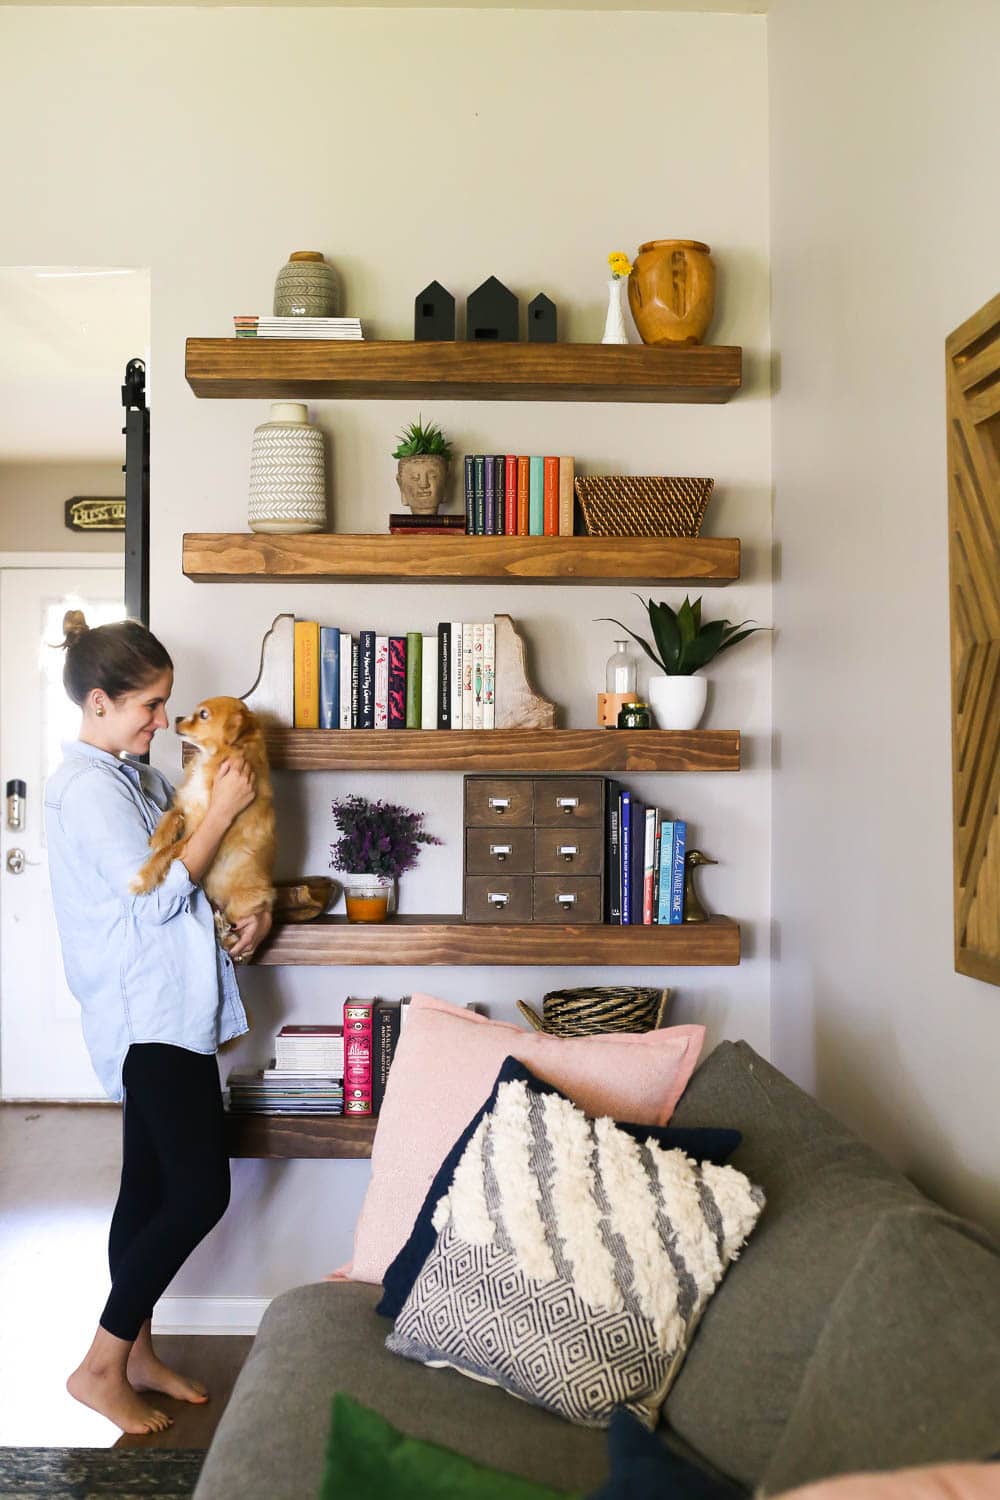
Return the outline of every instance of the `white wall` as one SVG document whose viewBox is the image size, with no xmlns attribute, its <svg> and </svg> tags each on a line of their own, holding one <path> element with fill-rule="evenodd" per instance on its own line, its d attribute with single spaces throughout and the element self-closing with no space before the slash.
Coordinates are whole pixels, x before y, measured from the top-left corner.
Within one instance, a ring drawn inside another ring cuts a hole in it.
<svg viewBox="0 0 1000 1500">
<path fill-rule="evenodd" d="M 124 479 L 120 463 L 79 460 L 60 462 L 5 462 L 0 454 L 0 551 L 124 551 L 124 533 L 72 531 L 65 526 L 65 501 L 78 496 L 123 497 Z"/>
<path fill-rule="evenodd" d="M 944 337 L 999 290 L 1000 205 L 995 190 L 1000 9 L 988 0 L 779 0 L 768 19 L 772 148 L 773 338 L 781 379 L 774 406 L 775 533 L 780 556 L 775 585 L 774 1059 L 886 1152 L 940 1200 L 1000 1229 L 1000 1094 L 996 1082 L 1000 1032 L 1000 990 L 953 973 L 950 713 L 944 369 Z"/>
<path fill-rule="evenodd" d="M 719 487 L 706 530 L 744 538 L 744 582 L 710 594 L 706 609 L 770 620 L 770 446 L 768 384 L 768 206 L 764 26 L 762 17 L 495 11 L 0 9 L 0 42 L 8 63 L 0 114 L 7 139 L 31 123 L 31 148 L 8 162 L 0 262 L 150 265 L 152 273 L 152 616 L 178 663 L 176 709 L 211 691 L 245 692 L 255 678 L 259 638 L 279 610 L 358 628 L 404 629 L 509 609 L 530 635 L 541 689 L 562 702 L 570 726 L 589 726 L 615 627 L 592 623 L 601 614 L 639 614 L 628 589 L 194 586 L 179 571 L 184 530 L 244 530 L 250 429 L 268 415 L 265 403 L 196 401 L 183 379 L 184 337 L 228 334 L 233 312 L 268 311 L 274 275 L 293 248 L 321 248 L 344 275 L 347 311 L 362 316 L 370 337 L 411 337 L 413 296 L 435 276 L 461 298 L 493 272 L 527 300 L 544 289 L 558 302 L 563 339 L 599 340 L 604 321 L 606 253 L 660 235 L 699 236 L 714 246 L 722 289 L 713 339 L 746 346 L 747 390 L 727 407 L 413 402 L 327 404 L 315 409 L 332 442 L 333 529 L 378 532 L 396 502 L 392 435 L 419 410 L 444 424 L 460 451 L 572 451 L 595 472 L 715 474 Z M 744 1036 L 764 1052 L 769 1046 L 769 637 L 761 634 L 720 664 L 709 723 L 744 729 L 747 769 L 740 777 L 634 777 L 631 783 L 691 820 L 698 841 L 722 862 L 704 883 L 709 904 L 746 920 L 746 962 L 738 969 L 627 972 L 677 986 L 676 1020 L 705 1020 L 712 1038 Z M 185 1295 L 265 1296 L 325 1272 L 346 1254 L 368 1167 L 360 1163 L 236 1163 L 233 1209 L 174 1284 Z M 423 987 L 452 1000 L 481 999 L 499 1016 L 557 984 L 602 980 L 598 970 L 316 970 L 251 971 L 245 985 L 255 1029 L 233 1060 L 262 1060 L 278 1023 L 336 1016 L 346 992 L 397 995 Z M 428 809 L 428 827 L 447 839 L 402 886 L 407 909 L 460 909 L 461 827 L 458 777 L 364 775 L 350 785 Z M 283 779 L 281 875 L 327 869 L 331 801 L 344 778 L 319 775 Z M 167 771 L 178 768 L 177 747 L 165 743 L 156 756 Z"/>
</svg>

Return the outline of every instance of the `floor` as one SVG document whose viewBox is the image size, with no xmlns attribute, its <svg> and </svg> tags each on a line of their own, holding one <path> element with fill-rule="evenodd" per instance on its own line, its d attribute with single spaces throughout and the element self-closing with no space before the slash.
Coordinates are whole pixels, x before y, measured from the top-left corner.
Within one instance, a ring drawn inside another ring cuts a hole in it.
<svg viewBox="0 0 1000 1500">
<path fill-rule="evenodd" d="M 188 1448 L 207 1446 L 250 1345 L 250 1337 L 176 1336 L 154 1339 L 160 1356 L 207 1383 L 214 1399 L 203 1408 L 167 1401 L 176 1422 L 166 1433 L 154 1438 L 123 1439 L 115 1425 L 71 1400 L 63 1383 L 90 1343 L 109 1286 L 105 1245 L 120 1172 L 120 1109 L 111 1105 L 0 1105 L 0 1446 L 111 1446 L 117 1443 Z"/>
</svg>

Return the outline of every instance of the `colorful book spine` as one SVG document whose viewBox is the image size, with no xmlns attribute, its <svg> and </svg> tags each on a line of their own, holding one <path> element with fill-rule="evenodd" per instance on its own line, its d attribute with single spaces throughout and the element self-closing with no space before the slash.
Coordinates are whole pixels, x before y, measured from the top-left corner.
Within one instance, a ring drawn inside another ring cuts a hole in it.
<svg viewBox="0 0 1000 1500">
<path fill-rule="evenodd" d="M 630 894 L 629 872 L 631 859 L 632 830 L 631 811 L 631 793 L 624 789 L 620 795 L 620 816 L 621 830 L 619 879 L 621 888 L 621 925 L 632 925 L 632 916 Z"/>
<path fill-rule="evenodd" d="M 364 630 L 359 633 L 358 702 L 356 727 L 360 729 L 370 729 L 375 727 L 375 670 L 376 636 L 374 631 Z"/>
<path fill-rule="evenodd" d="M 405 728 L 410 729 L 421 729 L 423 710 L 422 706 L 423 636 L 418 632 L 408 632 L 405 641 Z"/>
<path fill-rule="evenodd" d="M 517 534 L 517 524 L 518 462 L 516 455 L 504 455 L 504 535 L 513 536 Z"/>
<path fill-rule="evenodd" d="M 684 910 L 684 887 L 686 840 L 686 822 L 679 820 L 674 822 L 674 835 L 671 868 L 670 909 L 670 925 L 678 925 L 683 922 Z"/>
<path fill-rule="evenodd" d="M 436 726 L 439 730 L 451 729 L 451 625 L 445 621 L 438 624 L 437 647 L 438 681 L 437 685 L 438 691 Z"/>
<path fill-rule="evenodd" d="M 474 455 L 474 532 L 478 535 L 485 535 L 485 459 L 483 455 Z"/>
<path fill-rule="evenodd" d="M 633 793 L 631 797 L 631 810 L 632 832 L 629 866 L 629 896 L 631 920 L 631 925 L 643 925 L 643 906 L 645 805 Z"/>
<path fill-rule="evenodd" d="M 662 827 L 662 812 L 658 807 L 655 811 L 655 828 L 653 858 L 653 874 L 652 911 L 651 920 L 654 925 L 658 923 L 658 914 L 660 883 L 660 866 Z"/>
<path fill-rule="evenodd" d="M 516 523 L 517 534 L 523 536 L 530 535 L 530 457 L 521 455 L 517 459 L 517 500 Z"/>
<path fill-rule="evenodd" d="M 466 530 L 467 534 L 474 534 L 475 524 L 474 455 L 464 455 L 464 483 Z"/>
<path fill-rule="evenodd" d="M 296 620 L 294 626 L 294 723 L 296 728 L 317 728 L 319 724 L 319 683 L 320 627 L 318 622 Z"/>
<path fill-rule="evenodd" d="M 343 1026 L 345 1052 L 344 1097 L 344 1113 L 350 1115 L 370 1115 L 372 1111 L 372 1038 L 374 1001 L 349 998 L 344 1001 Z"/>
<path fill-rule="evenodd" d="M 420 717 L 419 728 L 426 730 L 435 730 L 439 728 L 438 719 L 439 694 L 438 689 L 438 636 L 423 636 L 421 642 L 421 670 Z"/>
<path fill-rule="evenodd" d="M 483 728 L 490 731 L 495 727 L 496 640 L 495 635 L 495 623 L 486 621 L 483 626 Z"/>
<path fill-rule="evenodd" d="M 563 536 L 572 536 L 574 532 L 575 506 L 575 462 L 573 456 L 559 456 L 558 535 Z"/>
<path fill-rule="evenodd" d="M 320 631 L 320 679 L 319 702 L 319 727 L 325 729 L 339 729 L 340 653 L 340 628 L 321 626 Z"/>
<path fill-rule="evenodd" d="M 340 639 L 340 677 L 339 726 L 343 729 L 351 729 L 352 725 L 351 713 L 352 697 L 352 661 L 356 644 L 352 636 L 342 631 Z"/>
<path fill-rule="evenodd" d="M 407 662 L 408 654 L 406 637 L 390 636 L 388 640 L 387 719 L 387 729 L 404 729 L 407 725 Z"/>
<path fill-rule="evenodd" d="M 450 720 L 452 729 L 463 729 L 463 689 L 464 667 L 463 644 L 463 627 L 461 622 L 453 621 L 450 625 L 451 646 L 450 677 L 449 685 L 451 705 Z"/>
<path fill-rule="evenodd" d="M 542 456 L 531 456 L 529 460 L 529 534 L 535 536 L 544 535 L 544 461 Z"/>
<path fill-rule="evenodd" d="M 495 482 L 496 470 L 494 456 L 486 455 L 483 460 L 484 479 L 483 526 L 483 533 L 487 535 L 495 534 L 496 522 L 496 499 Z"/>
<path fill-rule="evenodd" d="M 389 636 L 375 634 L 373 728 L 385 730 L 388 726 L 389 645 Z"/>
<path fill-rule="evenodd" d="M 361 641 L 360 636 L 352 637 L 351 653 L 351 729 L 357 729 L 361 727 L 361 693 L 360 688 L 361 666 Z"/>
<path fill-rule="evenodd" d="M 558 535 L 559 513 L 559 457 L 547 456 L 543 460 L 543 534 L 547 536 Z"/>
<path fill-rule="evenodd" d="M 607 923 L 620 926 L 622 921 L 621 906 L 620 801 L 621 787 L 617 782 L 609 780 L 606 791 L 606 906 L 605 915 Z"/>
<path fill-rule="evenodd" d="M 473 634 L 473 671 L 472 682 L 473 704 L 473 729 L 480 730 L 484 728 L 483 715 L 484 669 L 484 627 L 482 623 L 475 623 L 472 628 Z"/>
<path fill-rule="evenodd" d="M 474 624 L 462 622 L 462 701 L 461 724 L 463 729 L 473 729 L 474 677 Z"/>
<path fill-rule="evenodd" d="M 380 1112 L 399 1035 L 400 1021 L 400 1003 L 380 1000 L 376 1003 L 373 1018 L 372 1047 L 372 1109 L 375 1114 Z"/>
<path fill-rule="evenodd" d="M 659 891 L 657 905 L 657 922 L 661 925 L 668 925 L 670 921 L 670 898 L 672 874 L 674 835 L 674 822 L 663 818 L 661 825 L 661 835 L 659 869 Z"/>
<path fill-rule="evenodd" d="M 493 457 L 494 472 L 495 520 L 493 531 L 495 535 L 503 535 L 505 528 L 505 459 L 503 455 Z"/>
<path fill-rule="evenodd" d="M 648 807 L 645 812 L 643 871 L 642 900 L 642 925 L 653 925 L 654 854 L 655 856 L 656 809 Z"/>
</svg>

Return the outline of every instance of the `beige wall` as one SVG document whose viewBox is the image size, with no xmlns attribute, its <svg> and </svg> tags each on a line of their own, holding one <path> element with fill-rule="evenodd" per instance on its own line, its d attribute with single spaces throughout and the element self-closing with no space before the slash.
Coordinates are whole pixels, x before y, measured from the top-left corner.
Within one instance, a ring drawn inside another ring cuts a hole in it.
<svg viewBox="0 0 1000 1500">
<path fill-rule="evenodd" d="M 768 209 L 764 23 L 760 17 L 493 11 L 65 10 L 0 9 L 0 46 L 11 57 L 0 112 L 8 137 L 32 119 L 32 150 L 10 161 L 0 261 L 149 265 L 152 277 L 152 619 L 178 663 L 176 709 L 208 691 L 244 692 L 255 679 L 259 638 L 279 610 L 358 628 L 435 629 L 437 620 L 511 611 L 530 635 L 541 688 L 564 704 L 569 725 L 588 726 L 615 630 L 595 617 L 638 611 L 629 589 L 194 586 L 179 571 L 183 531 L 245 529 L 249 433 L 268 414 L 265 402 L 196 401 L 182 377 L 185 336 L 228 334 L 233 312 L 268 311 L 274 274 L 293 248 L 322 248 L 344 275 L 347 311 L 362 316 L 370 337 L 411 337 L 413 296 L 435 276 L 461 298 L 493 272 L 528 300 L 543 289 L 558 303 L 563 338 L 601 338 L 607 252 L 664 234 L 703 236 L 717 252 L 723 289 L 714 338 L 746 346 L 747 391 L 727 407 L 414 402 L 328 403 L 314 410 L 331 438 L 334 529 L 381 531 L 395 502 L 393 435 L 418 411 L 444 424 L 460 451 L 571 451 L 593 470 L 716 475 L 719 495 L 707 529 L 744 537 L 746 570 L 740 586 L 710 594 L 707 609 L 770 620 L 770 447 L 768 385 Z M 757 636 L 718 667 L 710 724 L 744 729 L 748 768 L 740 777 L 632 777 L 632 784 L 690 820 L 699 842 L 722 861 L 704 885 L 710 903 L 746 920 L 746 961 L 739 969 L 628 972 L 676 986 L 676 1020 L 705 1020 L 712 1038 L 743 1035 L 764 1052 L 769 1046 L 769 637 Z M 175 1284 L 186 1295 L 264 1296 L 323 1273 L 345 1255 L 368 1168 L 360 1163 L 236 1163 L 233 1209 Z M 251 971 L 244 983 L 255 1029 L 228 1061 L 263 1061 L 277 1024 L 336 1016 L 346 993 L 397 995 L 423 987 L 454 1001 L 483 1000 L 500 1017 L 554 985 L 616 977 L 596 970 L 317 970 Z M 461 825 L 458 777 L 363 775 L 350 785 L 428 809 L 428 826 L 446 840 L 402 886 L 404 908 L 460 909 Z M 331 800 L 343 777 L 282 777 L 282 875 L 327 869 Z M 177 746 L 165 743 L 155 757 L 168 772 L 178 769 Z"/>
<path fill-rule="evenodd" d="M 124 533 L 83 533 L 69 530 L 65 524 L 65 501 L 80 496 L 120 497 L 125 493 L 121 464 L 78 461 L 53 463 L 3 462 L 0 455 L 0 551 L 102 551 L 124 550 Z"/>
<path fill-rule="evenodd" d="M 949 665 L 944 378 L 944 336 L 997 292 L 1000 213 L 996 192 L 996 62 L 1000 52 L 1000 10 L 989 0 L 780 0 L 768 20 L 772 132 L 774 346 L 780 363 L 780 389 L 774 404 L 775 531 L 781 558 L 775 592 L 774 1059 L 946 1203 L 1000 1228 L 999 989 L 953 973 Z"/>
</svg>

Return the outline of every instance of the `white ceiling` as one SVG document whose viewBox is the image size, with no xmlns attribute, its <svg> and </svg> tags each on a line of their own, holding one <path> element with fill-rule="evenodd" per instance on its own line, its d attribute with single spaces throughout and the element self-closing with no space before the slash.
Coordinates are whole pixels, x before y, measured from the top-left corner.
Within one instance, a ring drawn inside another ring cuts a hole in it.
<svg viewBox="0 0 1000 1500">
<path fill-rule="evenodd" d="M 125 365 L 131 357 L 146 357 L 149 342 L 150 286 L 148 270 L 132 268 L 0 267 L 0 462 L 74 459 L 107 460 L 123 455 L 121 388 Z"/>
</svg>

